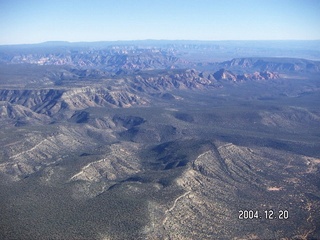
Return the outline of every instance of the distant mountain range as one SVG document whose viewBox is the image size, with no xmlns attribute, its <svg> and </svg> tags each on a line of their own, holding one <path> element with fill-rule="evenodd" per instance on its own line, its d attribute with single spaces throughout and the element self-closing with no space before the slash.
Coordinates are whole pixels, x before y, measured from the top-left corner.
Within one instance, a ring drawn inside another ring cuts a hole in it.
<svg viewBox="0 0 320 240">
<path fill-rule="evenodd" d="M 320 61 L 308 60 L 299 58 L 279 57 L 253 57 L 266 49 L 260 46 L 268 46 L 269 42 L 256 42 L 249 52 L 246 52 L 248 42 L 237 42 L 232 45 L 227 42 L 200 42 L 200 44 L 196 44 L 191 41 L 134 41 L 130 42 L 111 42 L 89 43 L 52 42 L 30 45 L 0 46 L 0 64 L 29 64 L 44 65 L 67 66 L 83 69 L 99 69 L 114 73 L 123 73 L 138 70 L 195 68 L 199 67 L 209 70 L 213 67 L 216 71 L 222 68 L 262 71 L 313 72 L 320 72 Z M 303 51 L 306 53 L 317 46 L 318 42 L 306 42 L 296 43 L 295 51 Z M 216 61 L 222 53 L 228 57 L 230 50 L 235 51 L 232 56 L 242 55 L 246 57 L 235 58 L 227 61 Z M 281 47 L 286 48 L 281 42 L 272 47 Z M 295 42 L 288 42 L 290 46 Z M 270 56 L 264 52 L 264 56 Z M 318 51 L 312 51 L 314 54 Z M 301 56 L 307 55 L 302 53 Z"/>
<path fill-rule="evenodd" d="M 197 44 L 190 42 L 154 42 L 158 44 L 150 45 L 149 41 L 120 43 L 81 43 L 73 44 L 65 42 L 51 42 L 35 45 L 9 46 L 0 46 L 0 60 L 2 88 L 0 92 L 0 101 L 7 103 L 1 106 L 1 119 L 21 119 L 17 122 L 28 122 L 29 116 L 34 116 L 37 122 L 47 122 L 48 118 L 43 116 L 55 117 L 68 112 L 81 110 L 91 107 L 118 107 L 125 108 L 134 105 L 142 105 L 149 104 L 154 96 L 165 101 L 176 98 L 170 91 L 179 90 L 214 89 L 227 82 L 234 83 L 253 81 L 266 81 L 280 78 L 280 73 L 318 73 L 320 69 L 320 62 L 306 59 L 265 57 L 261 58 L 253 57 L 240 58 L 219 62 L 209 62 L 208 53 L 210 54 L 214 51 L 228 48 L 228 43 L 211 44 L 204 42 Z M 185 58 L 191 54 L 206 56 L 207 60 L 201 63 Z"/>
<path fill-rule="evenodd" d="M 88 50 L 83 52 L 79 51 L 72 52 L 70 51 L 58 53 L 17 54 L 9 55 L 1 55 L 1 61 L 4 63 L 17 64 L 21 64 L 25 63 L 41 65 L 67 65 L 77 67 L 93 68 L 92 67 L 118 70 L 121 69 L 139 69 L 162 68 L 170 68 L 171 66 L 179 64 L 179 59 L 172 54 L 164 51 L 148 49 L 136 49 L 132 50 L 128 49 L 111 49 L 107 50 L 98 50 L 94 51 Z"/>
<path fill-rule="evenodd" d="M 239 67 L 243 69 L 256 69 L 262 71 L 293 72 L 302 72 L 300 71 L 309 72 L 320 72 L 320 61 L 314 61 L 302 59 L 286 58 L 236 58 L 229 61 L 222 62 L 220 65 L 226 68 Z"/>
</svg>

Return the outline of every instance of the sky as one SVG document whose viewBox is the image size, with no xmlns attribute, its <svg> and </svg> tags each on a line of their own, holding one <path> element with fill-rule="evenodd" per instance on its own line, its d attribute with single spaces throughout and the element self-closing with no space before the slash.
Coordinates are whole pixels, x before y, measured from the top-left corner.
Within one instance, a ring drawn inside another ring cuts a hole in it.
<svg viewBox="0 0 320 240">
<path fill-rule="evenodd" d="M 22 44 L 37 43 L 49 41 L 89 42 L 98 41 L 136 40 L 155 39 L 178 40 L 320 40 L 320 0 L 0 0 L 0 45 L 11 44 Z"/>
</svg>

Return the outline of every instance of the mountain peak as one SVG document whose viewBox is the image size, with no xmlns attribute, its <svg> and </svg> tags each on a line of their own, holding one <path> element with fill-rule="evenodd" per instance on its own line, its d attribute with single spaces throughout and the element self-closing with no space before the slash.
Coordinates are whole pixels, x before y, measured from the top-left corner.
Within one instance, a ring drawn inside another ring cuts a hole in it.
<svg viewBox="0 0 320 240">
<path fill-rule="evenodd" d="M 229 71 L 223 68 L 213 74 L 214 78 L 217 80 L 226 80 L 237 81 L 237 79 L 236 75 Z"/>
</svg>

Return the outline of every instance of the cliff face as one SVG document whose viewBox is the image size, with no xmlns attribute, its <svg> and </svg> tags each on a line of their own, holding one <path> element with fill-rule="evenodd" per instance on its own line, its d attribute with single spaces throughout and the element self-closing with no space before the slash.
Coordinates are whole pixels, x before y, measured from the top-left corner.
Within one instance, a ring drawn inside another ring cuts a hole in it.
<svg viewBox="0 0 320 240">
<path fill-rule="evenodd" d="M 240 74 L 239 75 L 235 74 L 230 71 L 223 69 L 221 69 L 213 74 L 216 80 L 226 80 L 235 82 L 239 81 L 254 80 L 263 80 L 276 79 L 280 78 L 279 74 L 274 72 L 267 71 L 255 72 L 251 74 L 250 73 Z"/>
</svg>

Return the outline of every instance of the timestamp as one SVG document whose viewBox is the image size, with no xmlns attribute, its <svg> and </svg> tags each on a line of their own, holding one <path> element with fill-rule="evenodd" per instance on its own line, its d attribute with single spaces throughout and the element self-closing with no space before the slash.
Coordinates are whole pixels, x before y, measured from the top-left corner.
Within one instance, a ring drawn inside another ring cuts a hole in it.
<svg viewBox="0 0 320 240">
<path fill-rule="evenodd" d="M 257 210 L 239 210 L 238 213 L 238 219 L 243 220 L 263 219 L 270 220 L 278 219 L 281 220 L 285 220 L 289 219 L 289 211 L 287 210 L 279 210 L 275 211 L 275 210 L 270 209 L 268 210 L 261 211 Z"/>
</svg>

